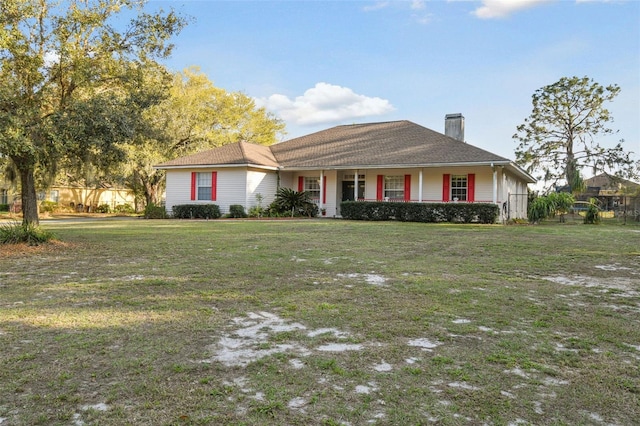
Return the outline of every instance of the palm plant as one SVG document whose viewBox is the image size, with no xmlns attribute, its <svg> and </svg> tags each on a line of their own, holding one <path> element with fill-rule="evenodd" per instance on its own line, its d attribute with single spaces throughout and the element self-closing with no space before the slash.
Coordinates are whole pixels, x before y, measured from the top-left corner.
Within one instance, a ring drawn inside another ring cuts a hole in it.
<svg viewBox="0 0 640 426">
<path fill-rule="evenodd" d="M 296 191 L 292 189 L 284 187 L 278 189 L 274 203 L 279 212 L 291 212 L 291 217 L 297 215 L 305 214 L 311 217 L 317 215 L 317 206 L 311 201 L 310 194 L 305 191 Z"/>
</svg>

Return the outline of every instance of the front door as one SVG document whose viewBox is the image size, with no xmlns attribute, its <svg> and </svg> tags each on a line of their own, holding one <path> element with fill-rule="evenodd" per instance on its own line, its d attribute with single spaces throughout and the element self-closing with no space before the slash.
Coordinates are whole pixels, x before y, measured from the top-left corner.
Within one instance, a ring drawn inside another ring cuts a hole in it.
<svg viewBox="0 0 640 426">
<path fill-rule="evenodd" d="M 354 181 L 342 181 L 342 201 L 355 201 L 354 194 L 354 190 L 355 186 Z M 358 198 L 360 199 L 364 198 L 365 188 L 365 182 L 358 180 Z"/>
</svg>

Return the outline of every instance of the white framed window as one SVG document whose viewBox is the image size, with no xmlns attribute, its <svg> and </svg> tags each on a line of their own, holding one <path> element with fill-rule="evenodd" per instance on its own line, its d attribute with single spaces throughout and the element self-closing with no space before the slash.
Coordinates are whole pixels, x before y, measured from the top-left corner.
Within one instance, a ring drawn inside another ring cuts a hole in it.
<svg viewBox="0 0 640 426">
<path fill-rule="evenodd" d="M 201 172 L 197 174 L 196 184 L 197 194 L 197 200 L 212 200 L 212 172 L 207 172 L 203 173 Z"/>
<path fill-rule="evenodd" d="M 6 189 L 0 189 L 0 204 L 8 204 L 8 190 Z"/>
<path fill-rule="evenodd" d="M 346 181 L 354 181 L 355 179 L 355 174 L 349 174 L 347 175 L 343 175 L 343 180 Z M 365 179 L 365 174 L 359 174 L 358 176 L 358 180 L 360 181 L 364 181 Z"/>
<path fill-rule="evenodd" d="M 451 187 L 451 200 L 456 201 L 466 201 L 468 192 L 468 179 L 467 175 L 452 175 L 450 189 Z"/>
<path fill-rule="evenodd" d="M 49 194 L 49 197 L 50 201 L 57 202 L 55 203 L 59 202 L 59 190 L 51 190 Z"/>
<path fill-rule="evenodd" d="M 311 198 L 315 200 L 319 200 L 320 196 L 320 177 L 304 177 L 304 185 L 303 190 L 309 193 Z"/>
<path fill-rule="evenodd" d="M 404 200 L 404 187 L 405 179 L 403 175 L 398 175 L 396 176 L 385 176 L 384 181 L 384 197 L 393 200 Z"/>
</svg>

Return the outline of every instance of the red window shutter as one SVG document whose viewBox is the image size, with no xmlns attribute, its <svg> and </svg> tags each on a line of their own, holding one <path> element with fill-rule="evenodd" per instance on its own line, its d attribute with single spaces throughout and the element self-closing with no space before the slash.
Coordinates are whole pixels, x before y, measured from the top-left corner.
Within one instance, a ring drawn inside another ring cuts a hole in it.
<svg viewBox="0 0 640 426">
<path fill-rule="evenodd" d="M 196 200 L 196 182 L 197 176 L 196 172 L 192 172 L 191 175 L 191 200 Z"/>
<path fill-rule="evenodd" d="M 322 181 L 322 186 L 323 196 L 322 203 L 325 204 L 326 204 L 327 184 L 327 177 L 325 176 L 323 176 Z"/>
<path fill-rule="evenodd" d="M 443 174 L 443 181 L 442 202 L 446 202 L 450 201 L 450 174 Z"/>
<path fill-rule="evenodd" d="M 213 171 L 215 172 L 212 172 L 211 183 L 211 199 L 212 201 L 216 201 L 217 197 L 217 172 Z"/>
<path fill-rule="evenodd" d="M 380 201 L 381 200 L 383 200 L 384 188 L 384 175 L 377 175 L 377 186 L 376 199 Z"/>
<path fill-rule="evenodd" d="M 475 174 L 468 174 L 467 179 L 467 201 L 470 202 L 474 202 L 475 200 Z"/>
<path fill-rule="evenodd" d="M 405 175 L 404 178 L 404 201 L 410 201 L 411 199 L 411 175 Z"/>
<path fill-rule="evenodd" d="M 298 192 L 302 192 L 304 189 L 304 176 L 299 176 L 298 181 Z"/>
</svg>

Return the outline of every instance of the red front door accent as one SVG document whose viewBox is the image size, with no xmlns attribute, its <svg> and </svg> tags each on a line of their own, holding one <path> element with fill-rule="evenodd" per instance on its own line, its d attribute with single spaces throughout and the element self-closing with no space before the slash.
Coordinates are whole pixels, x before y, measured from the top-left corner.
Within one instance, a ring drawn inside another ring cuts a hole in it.
<svg viewBox="0 0 640 426">
<path fill-rule="evenodd" d="M 377 185 L 376 198 L 378 201 L 383 200 L 384 186 L 384 175 L 377 175 Z"/>
<path fill-rule="evenodd" d="M 303 176 L 299 176 L 298 181 L 298 192 L 302 192 L 304 189 L 304 178 Z"/>
</svg>

